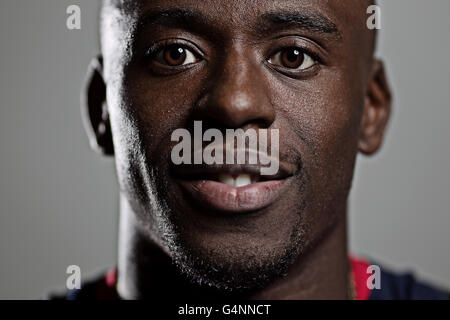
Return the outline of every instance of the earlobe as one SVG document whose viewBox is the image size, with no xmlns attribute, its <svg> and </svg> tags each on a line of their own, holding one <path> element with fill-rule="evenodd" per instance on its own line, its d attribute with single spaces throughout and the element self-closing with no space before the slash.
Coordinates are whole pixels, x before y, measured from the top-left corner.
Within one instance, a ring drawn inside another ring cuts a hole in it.
<svg viewBox="0 0 450 320">
<path fill-rule="evenodd" d="M 106 98 L 106 85 L 103 76 L 103 71 L 102 58 L 98 57 L 93 59 L 88 69 L 85 85 L 82 95 L 81 102 L 82 116 L 85 129 L 89 138 L 90 144 L 92 149 L 104 155 L 113 155 L 114 151 L 112 137 L 109 115 Z"/>
<path fill-rule="evenodd" d="M 386 76 L 383 64 L 380 60 L 375 60 L 373 64 L 372 70 L 367 87 L 367 89 L 362 117 L 360 126 L 359 151 L 365 154 L 370 155 L 376 152 L 381 146 L 391 111 L 392 96 Z"/>
</svg>

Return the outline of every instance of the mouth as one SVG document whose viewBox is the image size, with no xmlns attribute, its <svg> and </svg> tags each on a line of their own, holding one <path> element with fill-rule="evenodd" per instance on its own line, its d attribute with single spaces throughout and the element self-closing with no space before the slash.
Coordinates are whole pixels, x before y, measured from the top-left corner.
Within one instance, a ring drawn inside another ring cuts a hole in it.
<svg viewBox="0 0 450 320">
<path fill-rule="evenodd" d="M 218 212 L 241 213 L 258 211 L 269 206 L 277 200 L 288 186 L 293 174 L 290 170 L 281 165 L 277 174 L 273 175 L 261 175 L 261 166 L 257 165 L 185 165 L 175 166 L 173 171 L 175 175 L 176 180 L 189 198 L 189 200 L 194 201 L 202 207 L 210 212 Z"/>
</svg>

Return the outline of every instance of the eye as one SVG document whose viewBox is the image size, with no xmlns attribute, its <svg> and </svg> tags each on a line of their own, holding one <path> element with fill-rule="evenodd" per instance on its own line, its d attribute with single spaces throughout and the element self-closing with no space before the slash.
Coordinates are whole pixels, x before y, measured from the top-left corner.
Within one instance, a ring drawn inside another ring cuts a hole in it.
<svg viewBox="0 0 450 320">
<path fill-rule="evenodd" d="M 315 65 L 316 61 L 309 55 L 305 53 L 302 49 L 295 47 L 289 47 L 291 48 L 286 48 L 279 51 L 272 56 L 268 61 L 269 63 L 280 66 L 290 69 L 297 70 L 305 70 Z"/>
<path fill-rule="evenodd" d="M 188 65 L 189 64 L 198 62 L 199 60 L 193 52 L 183 46 L 177 45 L 172 45 L 164 48 L 159 51 L 154 58 L 158 62 L 162 64 L 175 67 L 178 66 Z"/>
</svg>

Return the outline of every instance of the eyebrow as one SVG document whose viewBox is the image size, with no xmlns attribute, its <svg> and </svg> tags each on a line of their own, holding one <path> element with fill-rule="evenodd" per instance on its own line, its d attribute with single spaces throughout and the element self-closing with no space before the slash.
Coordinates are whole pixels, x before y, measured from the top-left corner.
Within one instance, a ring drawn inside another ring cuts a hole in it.
<svg viewBox="0 0 450 320">
<path fill-rule="evenodd" d="M 327 34 L 334 35 L 337 39 L 342 39 L 342 34 L 334 23 L 320 12 L 307 10 L 301 11 L 281 11 L 271 12 L 263 14 L 260 23 L 261 31 L 267 32 L 273 29 L 286 28 L 286 26 L 293 27 L 319 34 Z"/>
<path fill-rule="evenodd" d="M 210 24 L 205 16 L 199 12 L 186 9 L 174 8 L 169 9 L 161 10 L 154 10 L 147 13 L 141 18 L 138 20 L 136 33 L 142 29 L 149 26 L 165 26 L 175 28 L 185 29 L 189 29 L 198 32 L 208 32 L 211 28 Z"/>
<path fill-rule="evenodd" d="M 263 13 L 258 20 L 257 24 L 253 29 L 257 30 L 259 34 L 265 34 L 282 29 L 291 28 L 296 28 L 319 34 L 329 34 L 340 40 L 342 39 L 342 34 L 334 23 L 320 12 L 308 10 L 296 11 L 286 10 Z M 165 26 L 191 30 L 203 34 L 208 33 L 213 34 L 215 28 L 211 22 L 206 16 L 199 12 L 187 9 L 175 8 L 150 11 L 138 20 L 136 33 L 146 26 Z"/>
</svg>

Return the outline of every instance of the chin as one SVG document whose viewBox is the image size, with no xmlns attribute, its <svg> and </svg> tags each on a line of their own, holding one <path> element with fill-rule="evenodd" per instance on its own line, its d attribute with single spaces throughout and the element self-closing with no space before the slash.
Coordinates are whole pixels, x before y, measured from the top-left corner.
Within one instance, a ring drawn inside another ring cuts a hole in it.
<svg viewBox="0 0 450 320">
<path fill-rule="evenodd" d="M 258 237 L 253 234 L 230 234 L 224 235 L 216 234 L 210 237 L 204 235 L 200 237 L 198 232 L 194 232 L 185 234 L 181 233 L 170 237 L 167 246 L 174 262 L 181 272 L 191 282 L 200 286 L 206 286 L 225 293 L 242 293 L 251 291 L 265 286 L 273 280 L 284 276 L 288 269 L 303 252 L 306 246 L 305 233 L 299 221 L 297 224 L 291 225 L 291 229 L 284 238 Z M 174 228 L 175 231 L 181 228 Z"/>
</svg>

